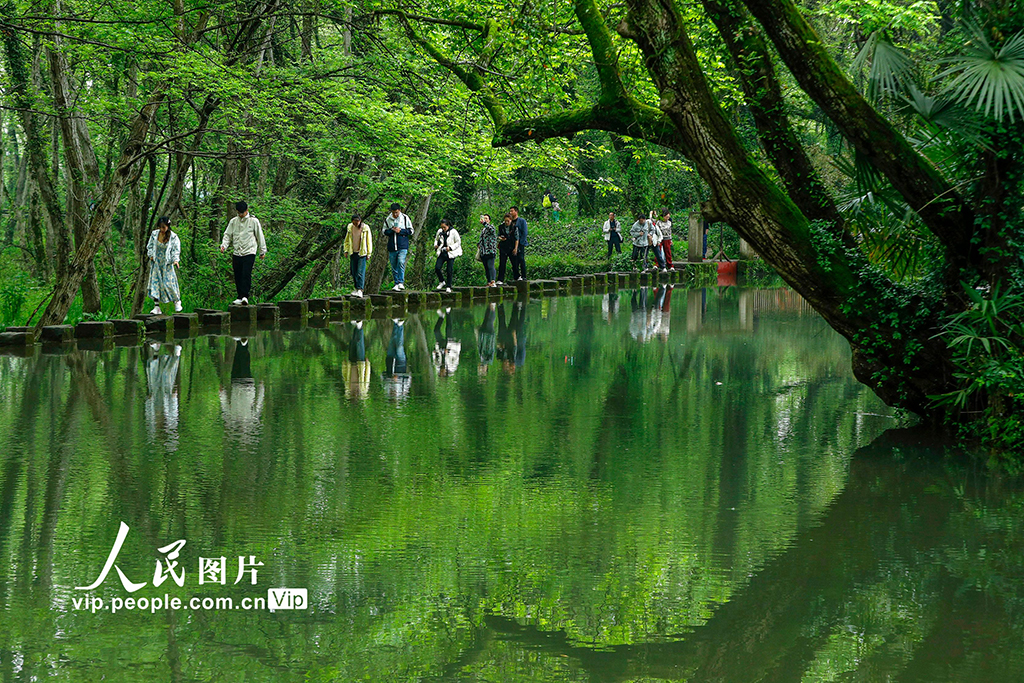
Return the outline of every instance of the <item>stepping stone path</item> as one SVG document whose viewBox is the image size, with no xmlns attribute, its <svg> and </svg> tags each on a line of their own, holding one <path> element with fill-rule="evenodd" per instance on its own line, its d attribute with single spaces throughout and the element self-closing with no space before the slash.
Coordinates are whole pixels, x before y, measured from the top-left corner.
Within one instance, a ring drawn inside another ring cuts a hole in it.
<svg viewBox="0 0 1024 683">
<path fill-rule="evenodd" d="M 0 346 L 4 353 L 23 355 L 34 353 L 33 346 L 42 341 L 52 353 L 65 353 L 77 348 L 101 350 L 111 347 L 115 340 L 118 345 L 138 345 L 148 336 L 169 341 L 170 335 L 191 336 L 203 329 L 208 333 L 223 332 L 229 327 L 234 334 L 250 334 L 259 321 L 261 328 L 301 329 L 307 326 L 327 327 L 327 317 L 359 319 L 370 317 L 386 318 L 403 315 L 407 305 L 410 310 L 448 307 L 504 300 L 522 300 L 529 296 L 550 296 L 627 287 L 650 286 L 691 280 L 697 272 L 707 269 L 707 275 L 716 271 L 715 262 L 683 264 L 679 270 L 666 272 L 608 272 L 509 282 L 495 287 L 488 287 L 477 284 L 455 287 L 451 293 L 440 291 L 387 291 L 358 298 L 350 295 L 249 305 L 229 306 L 227 310 L 196 308 L 194 312 L 169 315 L 140 314 L 132 318 L 82 322 L 75 325 L 56 325 L 39 328 L 14 326 L 0 330 Z"/>
</svg>

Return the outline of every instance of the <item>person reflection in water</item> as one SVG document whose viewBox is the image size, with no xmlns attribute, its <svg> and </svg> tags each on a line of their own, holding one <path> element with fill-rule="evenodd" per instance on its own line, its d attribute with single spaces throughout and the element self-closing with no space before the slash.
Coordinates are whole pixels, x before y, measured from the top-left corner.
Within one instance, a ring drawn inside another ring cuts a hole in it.
<svg viewBox="0 0 1024 683">
<path fill-rule="evenodd" d="M 235 435 L 243 446 L 253 446 L 258 443 L 261 429 L 261 418 L 264 401 L 264 386 L 262 382 L 256 382 L 251 374 L 249 342 L 247 338 L 234 337 L 235 345 L 232 362 L 230 386 L 220 390 L 220 401 L 222 416 L 228 433 Z"/>
<path fill-rule="evenodd" d="M 525 365 L 526 344 L 525 307 L 521 302 L 517 302 L 513 304 L 511 316 L 507 325 L 505 319 L 505 310 L 503 305 L 498 306 L 498 328 L 497 339 L 498 357 L 502 362 L 503 369 L 510 374 Z"/>
<path fill-rule="evenodd" d="M 147 429 L 151 441 L 155 441 L 158 433 L 164 436 L 167 452 L 177 451 L 178 436 L 179 406 L 177 379 L 181 350 L 181 346 L 175 345 L 172 352 L 160 354 L 161 347 L 160 343 L 153 343 L 146 347 L 148 357 L 146 364 L 146 372 L 148 391 L 145 407 Z"/>
<path fill-rule="evenodd" d="M 629 333 L 635 340 L 642 344 L 648 342 L 649 323 L 648 319 L 647 304 L 648 294 L 647 287 L 632 291 L 631 298 L 631 313 L 629 327 Z"/>
<path fill-rule="evenodd" d="M 660 311 L 660 325 L 658 333 L 662 340 L 667 341 L 669 336 L 671 315 L 670 310 L 671 300 L 673 289 L 672 284 L 664 284 L 655 290 L 655 305 Z"/>
<path fill-rule="evenodd" d="M 604 321 L 609 323 L 617 316 L 619 305 L 618 290 L 614 289 L 605 294 L 602 300 L 602 317 Z"/>
<path fill-rule="evenodd" d="M 434 365 L 440 377 L 446 377 L 452 375 L 458 369 L 461 351 L 461 342 L 451 337 L 451 307 L 438 312 L 439 317 L 434 327 L 435 345 L 432 355 Z"/>
<path fill-rule="evenodd" d="M 402 399 L 409 394 L 411 386 L 411 376 L 408 372 L 406 353 L 404 346 L 405 321 L 401 319 L 394 319 L 391 335 L 386 352 L 386 364 L 382 379 L 385 393 L 389 398 Z"/>
<path fill-rule="evenodd" d="M 494 362 L 496 348 L 495 327 L 496 303 L 490 303 L 485 309 L 483 320 L 477 333 L 477 343 L 479 354 L 478 376 L 483 377 L 488 373 L 489 366 Z"/>
<path fill-rule="evenodd" d="M 360 320 L 352 322 L 352 336 L 349 346 L 347 360 L 342 362 L 342 370 L 345 383 L 345 392 L 346 398 L 359 399 L 364 399 L 368 396 L 371 372 L 370 362 L 366 359 L 365 345 L 364 322 Z"/>
</svg>

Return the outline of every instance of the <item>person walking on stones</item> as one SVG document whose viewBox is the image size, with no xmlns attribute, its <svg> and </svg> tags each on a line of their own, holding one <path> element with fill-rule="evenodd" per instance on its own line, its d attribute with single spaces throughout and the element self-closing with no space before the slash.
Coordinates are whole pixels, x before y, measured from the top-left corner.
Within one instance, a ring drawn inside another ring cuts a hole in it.
<svg viewBox="0 0 1024 683">
<path fill-rule="evenodd" d="M 488 287 L 494 287 L 496 283 L 495 267 L 494 263 L 498 248 L 498 234 L 491 222 L 489 214 L 483 214 L 480 218 L 482 229 L 478 244 L 479 259 L 484 267 L 485 273 L 485 277 Z"/>
<path fill-rule="evenodd" d="M 462 254 L 461 239 L 457 230 L 453 228 L 449 219 L 445 218 L 441 222 L 440 227 L 435 235 L 434 246 L 437 256 L 435 267 L 435 273 L 439 281 L 437 289 L 452 292 L 453 278 L 453 269 L 454 259 Z"/>
<path fill-rule="evenodd" d="M 643 269 L 646 269 L 648 244 L 647 235 L 647 220 L 643 216 L 638 214 L 635 221 L 630 228 L 630 235 L 632 243 L 632 249 L 631 260 L 635 267 L 638 261 L 642 261 Z"/>
<path fill-rule="evenodd" d="M 499 267 L 497 277 L 497 284 L 504 284 L 506 275 L 506 267 L 509 261 L 512 260 L 513 279 L 517 271 L 517 267 L 514 259 L 512 255 L 512 249 L 515 242 L 515 227 L 513 224 L 511 214 L 506 213 L 501 224 L 498 229 L 498 235 Z"/>
<path fill-rule="evenodd" d="M 648 252 L 654 254 L 655 263 L 652 267 L 652 272 L 656 272 L 659 267 L 663 272 L 667 272 L 662 249 L 662 235 L 657 223 L 654 220 L 654 212 L 651 211 L 646 222 L 646 229 Z M 645 257 L 644 264 L 646 271 L 647 261 Z"/>
<path fill-rule="evenodd" d="M 231 247 L 233 271 L 237 297 L 231 304 L 235 305 L 248 305 L 252 281 L 252 271 L 258 253 L 260 260 L 265 258 L 267 249 L 260 221 L 249 213 L 247 203 L 239 200 L 235 205 L 237 216 L 231 219 L 225 231 L 220 249 L 222 253 Z"/>
<path fill-rule="evenodd" d="M 622 241 L 621 228 L 614 212 L 610 212 L 608 220 L 604 222 L 603 229 L 604 240 L 607 242 L 607 256 L 606 258 L 610 260 L 612 256 L 613 248 L 621 255 L 621 245 Z"/>
<path fill-rule="evenodd" d="M 509 211 L 515 231 L 514 235 L 515 239 L 512 250 L 513 264 L 513 276 L 518 280 L 525 280 L 527 276 L 525 260 L 525 249 L 528 245 L 528 228 L 527 221 L 519 215 L 518 207 L 512 206 Z M 518 264 L 518 274 L 515 272 Z"/>
<path fill-rule="evenodd" d="M 366 263 L 373 253 L 372 234 L 359 215 L 355 214 L 347 228 L 347 231 L 343 246 L 343 252 L 350 256 L 350 269 L 355 288 L 352 294 L 362 298 L 365 281 Z"/>
<path fill-rule="evenodd" d="M 173 304 L 174 312 L 180 312 L 182 308 L 179 286 L 175 270 L 179 263 L 181 247 L 179 237 L 171 230 L 169 218 L 165 216 L 158 218 L 157 229 L 152 232 L 147 247 L 147 254 L 150 261 L 150 274 L 147 294 L 154 300 L 155 306 L 150 312 L 155 315 L 162 314 L 160 303 Z"/>
<path fill-rule="evenodd" d="M 413 234 L 413 227 L 411 219 L 402 211 L 399 204 L 393 203 L 390 207 L 390 213 L 385 219 L 382 233 L 387 239 L 388 255 L 394 281 L 393 291 L 401 291 L 405 289 L 404 279 L 406 262 L 410 240 Z"/>
<path fill-rule="evenodd" d="M 671 232 L 672 224 L 668 208 L 661 210 L 661 218 L 657 221 L 656 225 L 661 235 L 661 246 L 664 262 L 668 270 L 674 271 L 672 256 L 672 237 Z"/>
</svg>

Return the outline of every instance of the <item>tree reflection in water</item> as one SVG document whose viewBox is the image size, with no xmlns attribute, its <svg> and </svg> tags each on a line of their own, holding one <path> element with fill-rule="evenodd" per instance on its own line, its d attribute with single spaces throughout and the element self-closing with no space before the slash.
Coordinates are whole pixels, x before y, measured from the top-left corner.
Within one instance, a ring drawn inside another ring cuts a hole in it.
<svg viewBox="0 0 1024 683">
<path fill-rule="evenodd" d="M 435 311 L 412 313 L 403 319 L 332 323 L 325 328 L 183 341 L 180 355 L 129 348 L 0 360 L 0 665 L 3 680 L 125 679 L 618 681 L 641 680 L 1016 680 L 1021 665 L 1021 486 L 976 472 L 915 433 L 901 430 L 873 396 L 850 377 L 848 348 L 821 322 L 784 293 L 729 290 L 652 290 L 451 310 L 439 329 Z M 266 563 L 258 587 L 307 587 L 312 608 L 299 612 L 91 613 L 72 610 L 73 590 L 102 565 L 120 519 L 133 528 L 118 562 L 130 576 L 151 574 L 155 548 L 185 537 L 186 597 L 195 592 L 197 557 L 255 555 Z M 448 362 L 451 340 L 459 340 L 460 364 Z M 447 377 L 438 378 L 437 339 Z M 494 359 L 506 372 L 482 372 Z"/>
</svg>

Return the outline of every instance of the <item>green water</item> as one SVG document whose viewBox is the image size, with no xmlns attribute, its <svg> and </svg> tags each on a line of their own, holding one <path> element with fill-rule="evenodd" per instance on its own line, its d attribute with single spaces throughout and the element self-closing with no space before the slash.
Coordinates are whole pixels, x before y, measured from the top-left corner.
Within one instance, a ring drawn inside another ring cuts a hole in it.
<svg viewBox="0 0 1024 683">
<path fill-rule="evenodd" d="M 850 375 L 848 346 L 789 292 L 726 289 L 633 292 L 452 310 L 443 321 L 435 311 L 362 323 L 337 322 L 320 329 L 200 338 L 161 346 L 0 359 L 0 681 L 891 681 L 1010 681 L 1024 678 L 1024 486 L 991 475 L 899 426 L 888 410 Z M 276 587 L 307 588 L 309 605 L 295 610 L 201 609 L 201 598 L 261 599 Z M 110 610 L 111 600 L 198 597 L 200 609 Z M 86 592 L 108 558 L 122 521 L 130 528 L 115 563 L 129 581 L 148 584 L 129 594 L 113 569 L 98 588 Z M 178 539 L 182 588 L 168 575 L 154 588 L 155 568 Z M 226 558 L 223 578 L 198 583 L 199 558 Z M 236 583 L 239 556 L 263 563 Z M 95 613 L 81 605 L 90 595 L 106 602 Z"/>
</svg>

